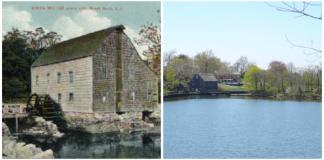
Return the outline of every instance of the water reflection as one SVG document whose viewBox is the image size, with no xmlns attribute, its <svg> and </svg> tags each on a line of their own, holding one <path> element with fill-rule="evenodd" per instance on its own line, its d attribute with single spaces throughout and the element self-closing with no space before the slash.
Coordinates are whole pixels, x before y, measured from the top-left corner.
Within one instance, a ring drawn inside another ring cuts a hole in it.
<svg viewBox="0 0 324 160">
<path fill-rule="evenodd" d="M 56 158 L 160 158 L 160 135 L 152 134 L 134 133 L 136 134 L 91 134 L 75 132 L 68 132 L 64 137 L 60 139 L 56 142 L 50 143 L 44 143 L 44 140 L 28 137 L 20 137 L 21 140 L 35 144 L 43 149 L 52 149 L 54 152 Z"/>
</svg>

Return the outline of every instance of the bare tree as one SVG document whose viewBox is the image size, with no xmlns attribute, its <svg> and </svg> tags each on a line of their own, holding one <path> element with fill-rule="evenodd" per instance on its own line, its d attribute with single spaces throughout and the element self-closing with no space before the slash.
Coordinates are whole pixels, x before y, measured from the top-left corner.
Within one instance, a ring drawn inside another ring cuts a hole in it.
<svg viewBox="0 0 324 160">
<path fill-rule="evenodd" d="M 235 62 L 234 66 L 236 71 L 240 73 L 241 77 L 245 71 L 246 73 L 248 62 L 248 61 L 247 57 L 243 56 L 242 56 Z"/>
<path fill-rule="evenodd" d="M 318 15 L 314 15 L 310 13 L 307 12 L 308 7 L 313 6 L 317 6 L 321 7 L 321 5 L 319 4 L 315 4 L 311 2 L 308 2 L 304 1 L 298 4 L 294 1 L 290 3 L 288 2 L 281 2 L 281 5 L 274 5 L 267 2 L 265 3 L 279 11 L 284 12 L 296 13 L 297 14 L 300 16 L 304 16 L 312 18 L 318 20 L 322 20 L 322 14 Z"/>
<path fill-rule="evenodd" d="M 170 50 L 172 51 L 165 52 L 163 56 L 163 57 L 164 62 L 163 60 L 164 64 L 163 62 L 164 66 L 167 66 L 170 61 L 172 60 L 175 55 L 176 51 L 174 50 Z"/>
<path fill-rule="evenodd" d="M 321 21 L 322 20 L 322 16 L 321 12 L 317 15 L 316 15 L 313 13 L 308 12 L 309 7 L 321 7 L 321 4 L 311 3 L 313 2 L 307 1 L 299 2 L 297 3 L 293 1 L 294 2 L 281 2 L 280 5 L 276 5 L 266 2 L 265 3 L 271 7 L 275 8 L 278 11 L 283 12 L 294 13 L 298 15 L 298 17 L 302 17 L 302 16 L 311 18 L 312 19 Z M 314 47 L 313 46 L 309 46 L 293 43 L 295 42 L 290 41 L 286 34 L 286 39 L 291 46 L 294 47 L 301 48 L 307 50 L 307 51 L 303 52 L 308 55 L 313 55 L 321 57 L 322 50 Z"/>
</svg>

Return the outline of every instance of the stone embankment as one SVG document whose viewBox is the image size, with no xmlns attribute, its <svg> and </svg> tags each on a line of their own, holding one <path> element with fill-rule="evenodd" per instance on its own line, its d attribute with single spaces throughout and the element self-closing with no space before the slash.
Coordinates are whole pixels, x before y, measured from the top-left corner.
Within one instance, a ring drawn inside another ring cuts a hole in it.
<svg viewBox="0 0 324 160">
<path fill-rule="evenodd" d="M 27 144 L 23 142 L 18 142 L 16 137 L 11 136 L 8 126 L 4 123 L 2 123 L 2 134 L 3 132 L 2 139 L 2 148 L 3 158 L 18 159 L 47 159 L 54 158 L 53 152 L 51 149 L 45 150 L 47 151 L 42 151 L 42 149 L 37 147 L 33 144 Z"/>
<path fill-rule="evenodd" d="M 56 139 L 61 138 L 64 134 L 59 131 L 57 125 L 53 123 L 50 121 L 46 121 L 44 118 L 40 117 L 32 117 L 28 119 L 27 118 L 26 125 L 31 126 L 23 130 L 22 131 L 23 134 L 33 136 L 51 137 L 52 139 Z"/>
<path fill-rule="evenodd" d="M 159 129 L 155 129 L 160 127 L 160 111 L 157 111 L 150 114 L 148 118 L 144 121 L 142 117 L 142 112 L 132 112 L 126 113 L 119 115 L 115 113 L 99 113 L 91 114 L 75 113 L 65 114 L 65 120 L 67 121 L 67 125 L 69 129 L 88 132 L 91 133 L 99 133 L 118 132 L 122 133 L 141 132 L 159 132 Z"/>
</svg>

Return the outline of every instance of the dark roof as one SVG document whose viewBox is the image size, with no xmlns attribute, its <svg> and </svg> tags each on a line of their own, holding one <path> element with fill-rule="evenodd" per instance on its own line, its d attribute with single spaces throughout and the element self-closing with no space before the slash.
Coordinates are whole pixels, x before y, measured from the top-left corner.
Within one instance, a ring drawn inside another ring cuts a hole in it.
<svg viewBox="0 0 324 160">
<path fill-rule="evenodd" d="M 37 59 L 32 65 L 32 67 L 40 66 L 45 65 L 61 62 L 89 56 L 93 55 L 104 39 L 107 36 L 113 31 L 116 30 L 122 30 L 126 28 L 122 25 L 117 25 L 119 26 L 115 26 L 105 29 L 91 33 L 59 43 L 52 46 L 46 49 Z"/>
<path fill-rule="evenodd" d="M 211 82 L 216 81 L 217 82 L 218 81 L 212 73 L 198 73 L 199 76 L 205 81 Z"/>
</svg>

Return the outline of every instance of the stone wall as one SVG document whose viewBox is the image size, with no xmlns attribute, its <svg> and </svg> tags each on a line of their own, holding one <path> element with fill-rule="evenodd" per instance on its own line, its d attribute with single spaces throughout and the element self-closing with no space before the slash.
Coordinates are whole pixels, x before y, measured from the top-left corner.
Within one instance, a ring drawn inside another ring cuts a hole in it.
<svg viewBox="0 0 324 160">
<path fill-rule="evenodd" d="M 35 67 L 31 67 L 32 93 L 43 94 L 49 94 L 52 99 L 58 102 L 58 94 L 61 93 L 61 98 L 60 103 L 62 107 L 63 111 L 89 112 L 92 112 L 92 88 L 93 84 L 92 79 L 93 74 L 92 67 L 92 57 L 86 57 L 78 59 L 44 66 Z M 70 77 L 69 72 L 73 71 L 73 82 L 70 82 Z M 58 83 L 58 73 L 62 74 L 61 75 L 60 83 Z M 70 100 L 70 93 L 73 93 L 73 100 Z M 38 76 L 38 83 L 37 80 L 36 76 Z"/>
<path fill-rule="evenodd" d="M 93 93 L 94 111 L 103 112 L 116 112 L 116 88 L 117 80 L 116 76 L 117 58 L 116 54 L 118 54 L 117 49 L 118 43 L 121 42 L 121 55 L 122 53 L 121 62 L 121 82 L 122 84 L 121 101 L 118 105 L 121 112 L 135 111 L 142 111 L 146 110 L 153 111 L 153 108 L 157 105 L 158 97 L 158 78 L 141 59 L 132 43 L 125 33 L 116 31 L 113 32 L 109 34 L 100 47 L 98 48 L 96 53 L 93 57 L 94 62 L 93 63 L 94 77 L 93 75 L 94 88 Z M 106 70 L 102 69 L 106 67 Z"/>
</svg>

